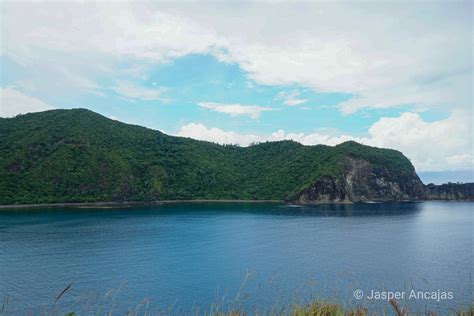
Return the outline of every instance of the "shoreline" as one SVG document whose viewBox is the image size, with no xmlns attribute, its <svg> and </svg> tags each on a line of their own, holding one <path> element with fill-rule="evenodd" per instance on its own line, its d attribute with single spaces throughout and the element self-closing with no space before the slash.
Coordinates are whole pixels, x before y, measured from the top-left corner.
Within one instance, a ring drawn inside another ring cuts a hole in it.
<svg viewBox="0 0 474 316">
<path fill-rule="evenodd" d="M 195 200 L 168 200 L 141 202 L 137 201 L 121 202 L 75 202 L 53 203 L 18 204 L 4 205 L 0 205 L 0 210 L 17 209 L 44 208 L 81 208 L 129 208 L 139 206 L 156 206 L 168 204 L 177 204 L 181 203 L 186 204 L 213 203 L 220 203 L 224 204 L 229 203 L 241 203 L 260 204 L 265 203 L 299 205 L 325 205 L 329 204 L 346 205 L 362 203 L 371 204 L 398 202 L 413 202 L 413 203 L 429 201 L 452 202 L 474 202 L 471 200 L 450 200 L 436 199 L 414 200 L 386 201 L 374 201 L 343 203 L 339 202 L 321 203 L 292 203 L 292 201 L 278 200 L 243 200 L 233 199 L 211 200 L 206 200 L 199 199 Z"/>
<path fill-rule="evenodd" d="M 50 203 L 21 204 L 0 205 L 0 210 L 5 209 L 14 209 L 43 208 L 58 208 L 62 207 L 73 208 L 111 208 L 115 207 L 126 208 L 137 206 L 157 206 L 167 204 L 190 203 L 188 204 L 199 203 L 273 203 L 282 204 L 286 202 L 282 200 L 236 200 L 230 199 L 228 200 L 165 200 L 150 202 L 136 202 L 132 201 L 128 202 L 80 202 Z"/>
</svg>

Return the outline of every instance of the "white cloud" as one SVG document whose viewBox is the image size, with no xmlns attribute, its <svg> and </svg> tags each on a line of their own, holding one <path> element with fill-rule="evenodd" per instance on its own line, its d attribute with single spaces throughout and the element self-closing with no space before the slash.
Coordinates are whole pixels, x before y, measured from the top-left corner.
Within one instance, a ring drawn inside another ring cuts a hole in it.
<svg viewBox="0 0 474 316">
<path fill-rule="evenodd" d="M 36 60 L 35 55 L 37 48 L 46 48 L 53 51 L 59 51 L 70 53 L 103 54 L 110 57 L 127 57 L 154 60 L 164 60 L 181 56 L 191 53 L 207 52 L 210 46 L 217 42 L 210 30 L 204 29 L 185 16 L 169 14 L 160 10 L 152 9 L 149 3 L 135 3 L 123 1 L 112 3 L 72 2 L 66 3 L 3 3 L 3 21 L 5 29 L 2 50 L 4 54 L 26 63 Z"/>
<path fill-rule="evenodd" d="M 297 141 L 303 144 L 308 145 L 320 144 L 335 145 L 348 140 L 354 140 L 355 138 L 348 135 L 342 135 L 338 136 L 330 134 L 325 134 L 316 132 L 308 134 L 300 133 L 286 133 L 282 128 L 268 135 L 245 134 L 232 131 L 227 131 L 217 128 L 209 128 L 201 123 L 190 123 L 182 126 L 180 130 L 176 135 L 179 136 L 186 137 L 213 142 L 221 144 L 234 144 L 242 146 L 247 146 L 253 143 L 256 143 L 268 141 L 291 140 Z"/>
<path fill-rule="evenodd" d="M 47 104 L 40 100 L 26 95 L 15 89 L 11 87 L 0 87 L 0 117 L 12 117 L 21 114 L 26 114 L 26 113 L 42 111 L 53 109 L 53 107 Z"/>
<path fill-rule="evenodd" d="M 188 123 L 190 124 L 183 125 L 177 135 L 178 136 L 194 138 L 195 139 L 209 141 L 221 144 L 236 144 L 246 146 L 252 143 L 259 142 L 263 139 L 259 136 L 250 134 L 243 134 L 231 131 L 225 131 L 221 129 L 217 128 L 208 128 L 204 125 L 200 123 Z"/>
<path fill-rule="evenodd" d="M 466 136 L 471 132 L 471 126 L 462 124 L 465 113 L 457 112 L 446 119 L 430 122 L 424 121 L 418 113 L 406 112 L 397 117 L 391 118 L 381 118 L 369 128 L 368 136 L 362 137 L 325 131 L 309 133 L 288 133 L 281 129 L 267 135 L 244 134 L 231 131 L 226 131 L 216 128 L 209 128 L 199 123 L 192 123 L 183 126 L 177 135 L 224 144 L 229 143 L 245 146 L 256 142 L 286 140 L 294 140 L 306 145 L 324 144 L 333 146 L 348 140 L 353 140 L 368 145 L 399 150 L 409 158 L 418 170 L 447 170 L 473 168 L 473 158 L 472 139 Z"/>
<path fill-rule="evenodd" d="M 344 104 L 341 108 L 342 113 L 349 114 L 364 108 L 376 108 L 396 106 L 402 104 L 413 104 L 420 109 L 437 107 L 450 108 L 469 108 L 472 103 L 469 85 L 472 81 L 472 3 L 443 3 L 443 2 L 363 4 L 317 2 L 313 3 L 256 3 L 238 8 L 222 5 L 212 9 L 205 7 L 184 6 L 174 10 L 175 14 L 184 14 L 212 30 L 219 36 L 226 39 L 226 50 L 219 55 L 223 60 L 237 62 L 247 73 L 249 77 L 259 83 L 268 85 L 297 84 L 312 88 L 317 91 L 348 93 L 358 97 L 357 102 Z M 237 23 L 227 16 L 245 16 L 245 23 Z"/>
<path fill-rule="evenodd" d="M 248 116 L 253 119 L 257 119 L 260 115 L 261 112 L 268 111 L 273 111 L 274 109 L 267 107 L 258 106 L 254 105 L 229 104 L 209 102 L 199 102 L 198 105 L 202 108 L 208 109 L 215 112 L 224 113 L 233 116 L 240 116 L 244 115 Z"/>
<path fill-rule="evenodd" d="M 184 16 L 173 15 L 157 10 L 148 10 L 150 3 L 132 3 L 126 2 L 96 3 L 84 2 L 2 2 L 2 39 L 0 43 L 0 56 L 4 56 L 29 70 L 29 77 L 34 80 L 39 90 L 48 93 L 71 95 L 86 92 L 97 93 L 104 87 L 100 87 L 100 79 L 107 77 L 133 76 L 141 79 L 154 64 L 168 61 L 187 54 L 208 52 L 218 41 L 209 30 L 205 30 Z"/>
<path fill-rule="evenodd" d="M 422 119 L 419 114 L 410 112 L 404 113 L 398 118 L 382 118 L 369 128 L 369 138 L 363 140 L 363 142 L 375 146 L 393 148 L 401 151 L 407 155 L 420 170 L 433 170 L 448 169 L 451 167 L 459 169 L 473 167 L 472 126 L 469 122 L 466 124 L 465 117 L 468 113 L 458 111 L 453 113 L 449 118 L 432 122 L 427 122 Z"/>
<path fill-rule="evenodd" d="M 142 2 L 118 2 L 105 4 L 85 2 L 3 3 L 2 53 L 26 66 L 48 70 L 57 67 L 57 54 L 62 54 L 61 65 L 82 72 L 76 62 L 88 68 L 88 76 L 95 76 L 91 65 L 107 65 L 127 59 L 131 61 L 165 62 L 191 53 L 212 54 L 224 62 L 236 62 L 256 83 L 272 85 L 295 84 L 326 92 L 343 92 L 357 96 L 341 105 L 341 111 L 346 115 L 364 108 L 381 108 L 413 103 L 419 109 L 438 107 L 466 109 L 472 105 L 470 86 L 472 80 L 472 3 L 426 2 L 380 3 L 280 2 L 260 2 L 241 5 L 229 4 Z"/>
<path fill-rule="evenodd" d="M 298 97 L 300 93 L 297 89 L 287 92 L 286 91 L 282 91 L 278 93 L 275 99 L 278 100 L 282 100 L 284 105 L 290 106 L 294 106 L 302 104 L 308 101 L 308 99 L 304 99 L 298 98 Z"/>
<path fill-rule="evenodd" d="M 115 92 L 127 98 L 132 99 L 138 99 L 150 101 L 156 100 L 164 102 L 168 102 L 168 100 L 162 96 L 167 89 L 163 87 L 158 87 L 154 86 L 153 88 L 144 87 L 136 85 L 132 82 L 124 81 L 117 81 L 116 85 L 113 89 Z"/>
</svg>

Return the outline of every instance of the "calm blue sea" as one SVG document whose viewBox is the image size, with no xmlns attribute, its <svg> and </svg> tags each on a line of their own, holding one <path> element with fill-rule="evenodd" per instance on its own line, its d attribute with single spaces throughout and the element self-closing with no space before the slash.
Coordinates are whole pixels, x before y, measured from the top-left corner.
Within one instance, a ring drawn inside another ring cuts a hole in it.
<svg viewBox="0 0 474 316">
<path fill-rule="evenodd" d="M 360 304 L 375 309 L 389 308 L 386 300 L 368 300 L 372 290 L 410 293 L 412 289 L 423 292 L 453 292 L 450 299 L 423 298 L 403 300 L 414 309 L 446 312 L 473 302 L 473 204 L 461 202 L 424 202 L 341 205 L 297 206 L 278 204 L 226 204 L 222 203 L 178 204 L 120 209 L 60 208 L 0 211 L 0 308 L 6 314 L 75 311 L 79 314 L 110 312 L 121 315 L 127 312 L 160 311 L 171 314 L 216 309 L 224 310 L 230 306 L 237 306 L 247 311 L 277 310 L 292 303 L 303 303 L 315 298 L 324 298 L 348 305 Z M 352 294 L 357 288 L 364 292 L 362 300 L 356 300 Z M 55 302 L 61 291 L 71 284 L 70 288 Z"/>
</svg>

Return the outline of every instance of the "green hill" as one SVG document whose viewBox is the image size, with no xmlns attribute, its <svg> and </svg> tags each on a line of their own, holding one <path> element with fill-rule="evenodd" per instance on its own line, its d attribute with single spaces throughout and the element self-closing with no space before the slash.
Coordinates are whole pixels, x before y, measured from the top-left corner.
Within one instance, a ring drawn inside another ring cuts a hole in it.
<svg viewBox="0 0 474 316">
<path fill-rule="evenodd" d="M 247 147 L 227 146 L 185 138 L 170 136 L 157 131 L 112 120 L 85 109 L 55 110 L 23 115 L 0 120 L 0 204 L 117 201 L 138 201 L 208 199 L 296 200 L 321 179 L 346 179 L 348 174 L 348 161 L 363 161 L 374 175 L 381 174 L 385 182 L 409 181 L 420 182 L 410 161 L 398 151 L 365 146 L 354 142 L 347 142 L 334 147 L 321 145 L 305 146 L 293 141 L 268 142 Z M 402 195 L 389 195 L 386 199 L 410 198 L 413 193 L 401 185 Z M 345 193 L 351 201 L 358 200 L 348 194 L 348 186 Z M 380 199 L 385 199 L 382 191 Z"/>
</svg>

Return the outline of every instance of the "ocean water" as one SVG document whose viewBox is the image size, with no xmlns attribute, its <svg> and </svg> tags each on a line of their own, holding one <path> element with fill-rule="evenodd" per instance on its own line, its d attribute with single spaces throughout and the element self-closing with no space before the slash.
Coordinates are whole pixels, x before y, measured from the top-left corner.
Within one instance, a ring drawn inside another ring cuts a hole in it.
<svg viewBox="0 0 474 316">
<path fill-rule="evenodd" d="M 41 313 L 63 313 L 74 310 L 79 314 L 105 313 L 124 314 L 128 311 L 139 313 L 159 311 L 168 314 L 185 314 L 194 311 L 225 310 L 230 306 L 250 312 L 277 310 L 292 303 L 305 303 L 317 298 L 325 298 L 348 306 L 363 305 L 371 309 L 389 309 L 386 299 L 369 299 L 373 290 L 406 293 L 402 303 L 420 311 L 435 310 L 443 314 L 471 303 L 473 298 L 473 204 L 466 202 L 423 202 L 340 205 L 296 206 L 282 204 L 220 203 L 178 204 L 129 208 L 45 208 L 0 211 L 0 308 L 6 314 Z M 441 294 L 407 298 L 411 291 Z M 353 295 L 358 288 L 364 293 L 359 301 Z"/>
</svg>

